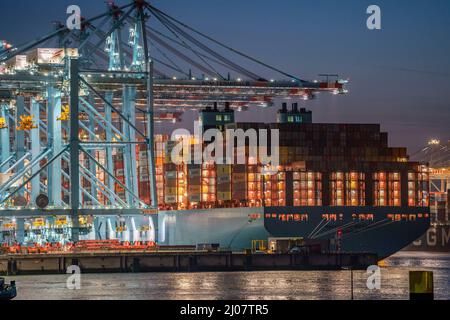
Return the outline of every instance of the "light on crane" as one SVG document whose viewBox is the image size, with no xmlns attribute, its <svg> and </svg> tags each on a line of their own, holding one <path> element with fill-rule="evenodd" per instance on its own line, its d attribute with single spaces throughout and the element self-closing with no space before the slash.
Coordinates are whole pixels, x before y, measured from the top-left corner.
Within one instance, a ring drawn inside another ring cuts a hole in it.
<svg viewBox="0 0 450 320">
<path fill-rule="evenodd" d="M 62 111 L 61 116 L 57 118 L 57 121 L 70 121 L 70 109 L 69 105 L 65 105 L 63 106 L 62 107 Z M 83 112 L 80 112 L 78 118 L 81 121 L 87 121 L 89 118 L 87 114 Z"/>
<path fill-rule="evenodd" d="M 6 119 L 2 117 L 0 119 L 0 130 L 7 129 L 8 127 L 6 121 Z"/>
<path fill-rule="evenodd" d="M 433 139 L 429 141 L 428 144 L 429 145 L 440 145 L 440 140 L 436 139 Z"/>
<path fill-rule="evenodd" d="M 20 120 L 16 129 L 19 131 L 29 131 L 33 129 L 37 129 L 38 128 L 34 121 L 34 117 L 33 116 L 25 115 L 21 115 L 20 118 Z"/>
<path fill-rule="evenodd" d="M 62 106 L 62 111 L 61 116 L 57 118 L 57 121 L 69 121 L 70 119 L 70 110 L 69 105 L 66 105 Z"/>
</svg>

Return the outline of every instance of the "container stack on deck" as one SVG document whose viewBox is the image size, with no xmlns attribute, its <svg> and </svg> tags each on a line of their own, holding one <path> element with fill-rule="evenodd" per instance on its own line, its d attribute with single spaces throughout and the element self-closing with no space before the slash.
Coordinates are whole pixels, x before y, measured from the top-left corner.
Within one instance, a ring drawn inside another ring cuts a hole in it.
<svg viewBox="0 0 450 320">
<path fill-rule="evenodd" d="M 380 131 L 380 125 L 289 123 L 260 124 L 250 123 L 226 124 L 225 129 L 256 129 L 278 129 L 280 133 L 280 165 L 277 173 L 270 175 L 262 174 L 264 167 L 260 164 L 253 165 L 250 161 L 249 148 L 246 147 L 246 164 L 220 165 L 205 163 L 201 165 L 189 164 L 175 165 L 171 158 L 173 149 L 179 141 L 169 141 L 168 136 L 157 136 L 157 170 L 158 192 L 161 208 L 167 210 L 178 210 L 221 207 L 259 207 L 263 203 L 267 206 L 428 206 L 428 169 L 419 163 L 409 161 L 405 148 L 388 148 L 387 134 Z M 143 190 L 148 183 L 145 179 L 146 174 L 142 174 L 141 183 Z M 194 138 L 190 138 L 192 149 L 196 142 Z"/>
</svg>

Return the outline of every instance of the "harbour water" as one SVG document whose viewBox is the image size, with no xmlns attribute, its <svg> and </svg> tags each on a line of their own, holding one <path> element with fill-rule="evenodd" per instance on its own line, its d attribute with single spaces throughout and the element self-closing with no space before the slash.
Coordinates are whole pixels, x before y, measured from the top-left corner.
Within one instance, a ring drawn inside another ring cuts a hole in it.
<svg viewBox="0 0 450 320">
<path fill-rule="evenodd" d="M 39 299 L 58 300 L 97 300 L 101 299 L 134 300 L 158 300 L 162 299 L 199 300 L 219 299 L 234 300 L 248 299 L 253 300 L 346 300 L 351 299 L 351 271 L 327 272 L 284 272 L 190 273 L 117 274 L 99 274 L 81 275 L 81 290 L 70 290 L 66 288 L 67 275 L 23 276 L 6 279 L 17 281 L 19 300 Z M 410 270 L 429 270 L 434 272 L 435 282 L 435 298 L 441 300 L 450 300 L 450 254 L 436 254 L 412 252 L 405 252 L 396 255 L 383 262 L 381 272 L 381 290 L 370 291 L 366 284 L 368 276 L 365 272 L 354 272 L 354 297 L 358 300 L 376 300 L 409 299 L 408 274 Z"/>
</svg>

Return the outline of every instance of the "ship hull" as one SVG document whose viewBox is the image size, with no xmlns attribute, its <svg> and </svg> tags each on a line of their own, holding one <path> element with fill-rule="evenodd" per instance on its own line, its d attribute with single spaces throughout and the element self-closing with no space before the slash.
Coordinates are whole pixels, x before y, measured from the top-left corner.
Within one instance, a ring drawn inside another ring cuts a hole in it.
<svg viewBox="0 0 450 320">
<path fill-rule="evenodd" d="M 158 224 L 158 243 L 162 245 L 186 245 L 209 244 L 219 244 L 223 248 L 227 248 L 233 250 L 242 250 L 251 247 L 253 240 L 266 240 L 270 236 L 264 226 L 263 208 L 237 208 L 235 209 L 223 209 L 180 211 L 164 211 L 159 213 Z"/>
<path fill-rule="evenodd" d="M 450 253 L 450 225 L 437 225 L 430 228 L 421 238 L 414 242 L 404 249 L 404 251 L 416 251 L 425 252 Z"/>
<path fill-rule="evenodd" d="M 381 208 L 367 207 L 273 207 L 269 208 L 242 208 L 160 212 L 158 222 L 158 242 L 163 245 L 180 245 L 219 244 L 223 248 L 234 250 L 241 250 L 251 248 L 253 240 L 266 240 L 270 237 L 285 237 L 308 238 L 332 241 L 340 250 L 348 252 L 366 252 L 378 254 L 379 258 L 383 259 L 403 249 L 426 233 L 430 225 L 428 208 L 414 208 L 385 207 Z M 337 217 L 336 221 L 325 221 L 323 214 L 331 214 Z M 369 220 L 361 221 L 360 215 L 371 215 Z M 392 215 L 400 215 L 399 221 L 392 221 Z M 306 215 L 307 219 L 300 221 Z M 411 216 L 417 217 L 410 220 Z"/>
</svg>

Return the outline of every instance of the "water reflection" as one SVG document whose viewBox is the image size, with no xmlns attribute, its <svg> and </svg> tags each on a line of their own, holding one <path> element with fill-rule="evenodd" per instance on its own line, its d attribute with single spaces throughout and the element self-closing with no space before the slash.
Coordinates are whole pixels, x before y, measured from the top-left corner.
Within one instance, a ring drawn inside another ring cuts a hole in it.
<svg viewBox="0 0 450 320">
<path fill-rule="evenodd" d="M 78 291 L 71 291 L 66 288 L 66 276 L 62 275 L 52 276 L 28 276 L 16 277 L 18 288 L 18 299 L 47 299 L 51 300 L 62 299 L 114 299 L 125 300 L 129 299 L 146 300 L 171 299 L 191 300 L 218 299 L 238 300 L 242 299 L 255 300 L 314 300 L 318 299 L 335 300 L 348 300 L 351 296 L 351 276 L 350 271 L 331 272 L 300 272 L 261 272 L 247 273 L 243 272 L 227 273 L 200 273 L 190 274 L 184 273 L 118 274 L 82 275 L 82 289 Z M 366 272 L 354 272 L 354 291 L 355 299 L 408 299 L 408 272 L 412 269 L 432 270 L 435 274 L 435 290 L 437 299 L 450 299 L 450 255 L 408 254 L 397 255 L 385 261 L 386 267 L 382 269 L 382 286 L 380 291 L 369 291 L 366 285 L 367 277 Z"/>
</svg>

